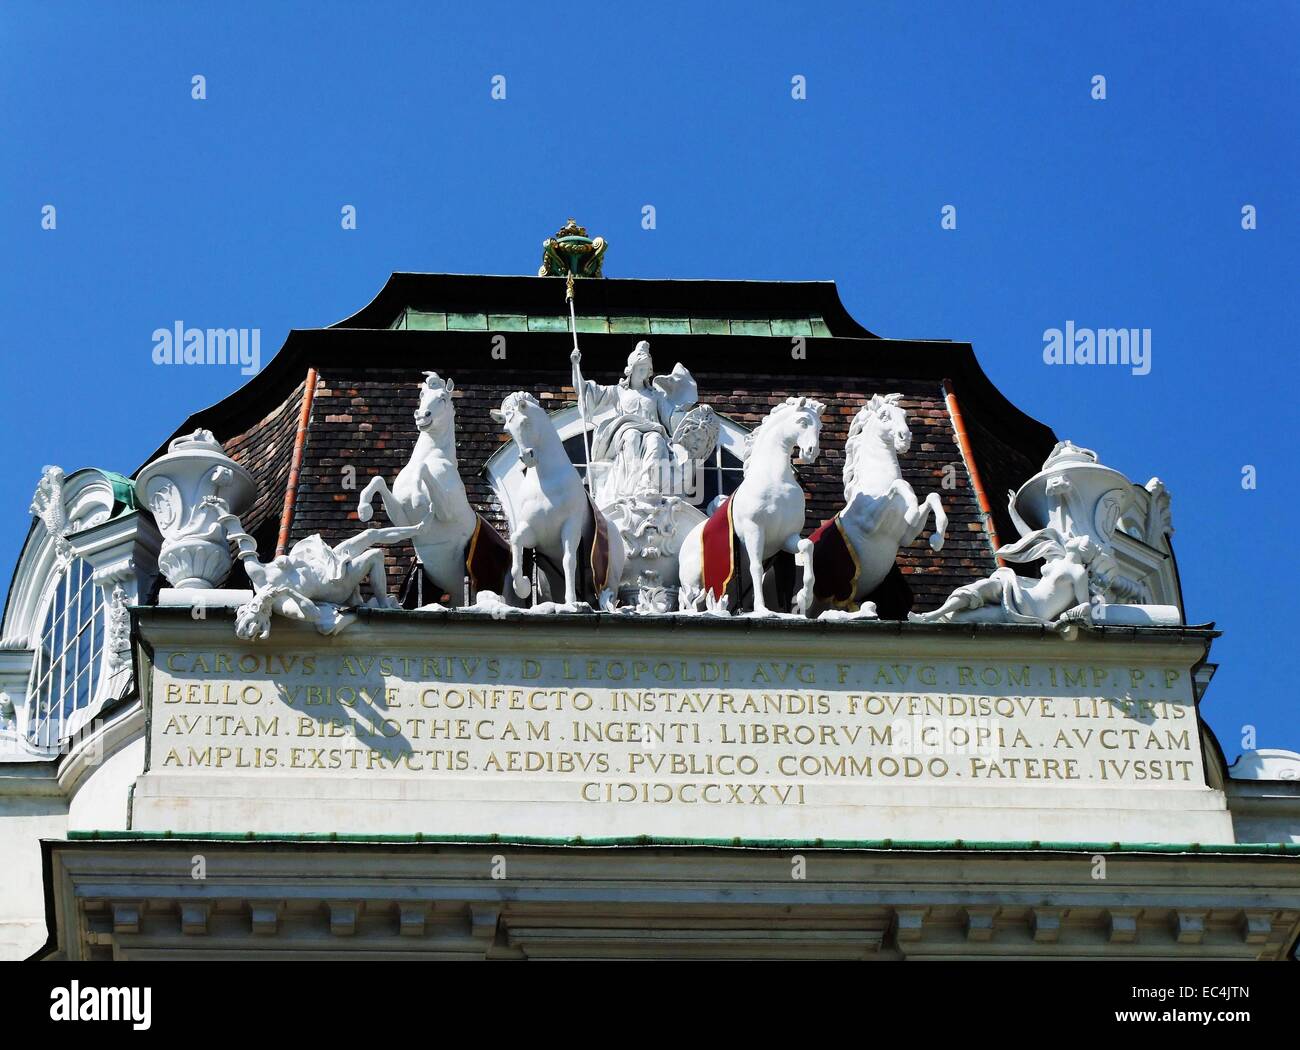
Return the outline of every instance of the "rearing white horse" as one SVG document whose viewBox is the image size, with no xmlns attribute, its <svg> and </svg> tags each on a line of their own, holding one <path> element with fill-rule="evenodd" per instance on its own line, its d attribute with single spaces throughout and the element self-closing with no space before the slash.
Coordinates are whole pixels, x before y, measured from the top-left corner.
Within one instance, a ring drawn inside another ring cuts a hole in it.
<svg viewBox="0 0 1300 1050">
<path fill-rule="evenodd" d="M 436 372 L 426 372 L 414 418 L 419 436 L 410 459 L 397 476 L 391 490 L 382 476 L 372 477 L 359 496 L 358 516 L 364 523 L 373 517 L 372 499 L 379 494 L 389 519 L 396 526 L 423 526 L 412 542 L 427 574 L 437 587 L 449 595 L 451 606 L 462 606 L 466 571 L 466 548 L 479 525 L 479 517 L 469 503 L 457 465 L 453 398 L 454 380 L 442 380 Z"/>
<path fill-rule="evenodd" d="M 564 606 L 575 607 L 580 600 L 611 610 L 625 563 L 625 549 L 619 530 L 611 526 L 591 500 L 581 478 L 569 458 L 549 416 L 533 396 L 523 391 L 509 394 L 491 416 L 503 425 L 517 446 L 525 475 L 509 502 L 511 570 L 516 595 L 522 600 L 530 595 L 530 582 L 523 569 L 523 551 L 530 548 L 543 561 L 543 567 L 563 572 Z M 548 574 L 548 583 L 554 591 L 559 581 Z"/>
<path fill-rule="evenodd" d="M 804 581 L 802 612 L 815 617 L 828 608 L 855 608 L 882 583 L 894 565 L 899 549 L 912 543 L 921 533 L 931 512 L 935 526 L 928 541 L 934 552 L 942 549 L 948 521 L 938 494 L 931 492 L 920 504 L 910 484 L 902 478 L 898 455 L 910 450 L 911 436 L 899 393 L 873 396 L 856 414 L 847 437 L 844 476 L 845 508 L 812 534 L 814 579 Z M 861 610 L 874 616 L 873 605 Z"/>
<path fill-rule="evenodd" d="M 782 550 L 793 555 L 805 566 L 805 578 L 809 573 L 811 545 L 800 537 L 805 517 L 805 495 L 792 465 L 792 451 L 798 447 L 800 464 L 811 464 L 818 457 L 824 403 L 804 397 L 791 397 L 774 408 L 746 440 L 743 480 L 729 499 L 685 537 L 679 556 L 682 608 L 693 609 L 702 597 L 711 603 L 719 603 L 738 569 L 733 535 L 743 549 L 748 565 L 754 614 L 769 615 L 762 584 L 765 565 Z"/>
</svg>

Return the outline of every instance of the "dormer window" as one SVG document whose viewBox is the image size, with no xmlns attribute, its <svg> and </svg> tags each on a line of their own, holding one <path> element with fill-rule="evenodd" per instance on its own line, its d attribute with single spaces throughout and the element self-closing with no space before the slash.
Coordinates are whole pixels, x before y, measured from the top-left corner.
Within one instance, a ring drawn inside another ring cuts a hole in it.
<svg viewBox="0 0 1300 1050">
<path fill-rule="evenodd" d="M 129 608 L 148 592 L 157 573 L 156 557 L 160 539 L 152 519 L 136 507 L 132 481 L 107 471 L 86 468 L 67 475 L 58 467 L 47 467 L 30 508 L 36 520 L 19 559 L 4 614 L 0 646 L 0 763 L 55 761 L 107 705 L 131 693 L 131 667 Z"/>
<path fill-rule="evenodd" d="M 56 748 L 76 722 L 76 714 L 90 707 L 101 679 L 105 629 L 105 604 L 102 590 L 94 581 L 90 565 L 82 558 L 73 558 L 60 578 L 55 580 L 47 604 L 39 640 L 35 650 L 28 688 L 26 735 L 29 742 L 41 749 Z"/>
</svg>

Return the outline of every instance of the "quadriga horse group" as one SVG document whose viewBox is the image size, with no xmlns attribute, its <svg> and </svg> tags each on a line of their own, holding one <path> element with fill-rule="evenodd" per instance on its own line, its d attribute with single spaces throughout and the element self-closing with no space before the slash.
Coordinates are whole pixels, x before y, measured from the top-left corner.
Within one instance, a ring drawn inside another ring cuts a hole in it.
<svg viewBox="0 0 1300 1050">
<path fill-rule="evenodd" d="M 679 601 L 681 612 L 873 616 L 876 608 L 864 600 L 886 579 L 900 548 L 916 540 L 933 514 L 930 547 L 941 550 L 948 519 L 935 492 L 920 501 L 901 473 L 898 456 L 910 448 L 911 436 L 899 394 L 874 395 L 855 415 L 847 438 L 843 509 L 809 536 L 802 536 L 807 500 L 794 467 L 817 460 L 825 405 L 809 397 L 791 397 L 774 407 L 746 439 L 742 482 L 730 496 L 716 500 L 709 516 L 686 535 L 679 554 Z M 455 606 L 463 605 L 467 589 L 472 603 L 555 610 L 614 609 L 626 555 L 621 535 L 592 500 L 548 414 L 529 392 L 512 392 L 492 414 L 515 442 L 524 476 L 504 501 L 510 532 L 505 539 L 470 506 L 457 464 L 452 380 L 428 372 L 414 419 L 420 434 L 410 459 L 390 487 L 382 477 L 373 477 L 359 496 L 358 517 L 370 522 L 377 494 L 393 526 L 416 529 L 411 541 L 430 581 Z M 531 567 L 537 568 L 539 587 L 532 587 Z"/>
</svg>

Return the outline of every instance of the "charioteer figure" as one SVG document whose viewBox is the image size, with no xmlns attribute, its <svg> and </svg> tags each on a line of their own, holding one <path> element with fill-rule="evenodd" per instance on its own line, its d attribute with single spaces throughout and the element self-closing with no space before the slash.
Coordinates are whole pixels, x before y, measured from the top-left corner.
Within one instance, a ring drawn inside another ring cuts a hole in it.
<svg viewBox="0 0 1300 1050">
<path fill-rule="evenodd" d="M 573 387 L 581 401 L 584 418 L 596 421 L 591 456 L 592 491 L 598 506 L 606 507 L 621 498 L 682 494 L 698 491 L 693 472 L 715 450 L 720 425 L 710 406 L 697 404 L 698 389 L 691 373 L 679 362 L 670 374 L 656 376 L 648 342 L 642 339 L 629 356 L 622 380 L 611 386 L 584 379 L 580 369 L 581 353 L 576 347 L 571 354 Z"/>
</svg>

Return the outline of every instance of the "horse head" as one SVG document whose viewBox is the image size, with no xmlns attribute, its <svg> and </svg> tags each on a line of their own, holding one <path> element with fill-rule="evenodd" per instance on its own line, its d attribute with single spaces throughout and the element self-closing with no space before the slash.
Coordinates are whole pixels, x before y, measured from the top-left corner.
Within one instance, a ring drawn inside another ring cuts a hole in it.
<svg viewBox="0 0 1300 1050">
<path fill-rule="evenodd" d="M 901 406 L 902 393 L 894 393 L 885 395 L 875 394 L 854 418 L 848 437 L 850 444 L 858 439 L 864 439 L 868 434 L 873 435 L 883 444 L 890 444 L 896 454 L 904 454 L 910 449 L 911 433 L 904 410 Z"/>
<path fill-rule="evenodd" d="M 454 381 L 449 378 L 444 381 L 436 372 L 425 372 L 425 379 L 421 387 L 421 394 L 419 404 L 414 414 L 415 423 L 422 434 L 439 429 L 451 420 L 454 410 L 452 396 Z"/>
<path fill-rule="evenodd" d="M 911 435 L 905 412 L 901 406 L 902 393 L 876 394 L 855 414 L 846 442 L 844 478 L 845 497 L 850 503 L 859 491 L 881 494 L 889 483 L 901 477 L 897 457 L 910 449 Z"/>
<path fill-rule="evenodd" d="M 751 461 L 751 455 L 758 446 L 768 441 L 779 442 L 787 454 L 797 446 L 798 452 L 795 462 L 801 465 L 814 463 L 819 454 L 820 431 L 825 404 L 813 399 L 801 396 L 791 397 L 773 409 L 746 439 L 744 463 L 747 471 Z"/>
<path fill-rule="evenodd" d="M 798 455 L 794 461 L 799 464 L 806 465 L 815 462 L 819 454 L 820 433 L 825 405 L 818 401 L 805 397 L 793 397 L 788 399 L 785 404 L 789 414 L 789 425 L 793 428 L 794 438 L 798 448 Z"/>
<path fill-rule="evenodd" d="M 536 420 L 535 414 L 544 414 L 544 411 L 532 394 L 522 391 L 506 395 L 499 410 L 491 410 L 491 415 L 494 420 L 502 424 L 517 446 L 521 463 L 526 468 L 536 465 L 536 452 L 530 435 L 532 426 Z"/>
</svg>

